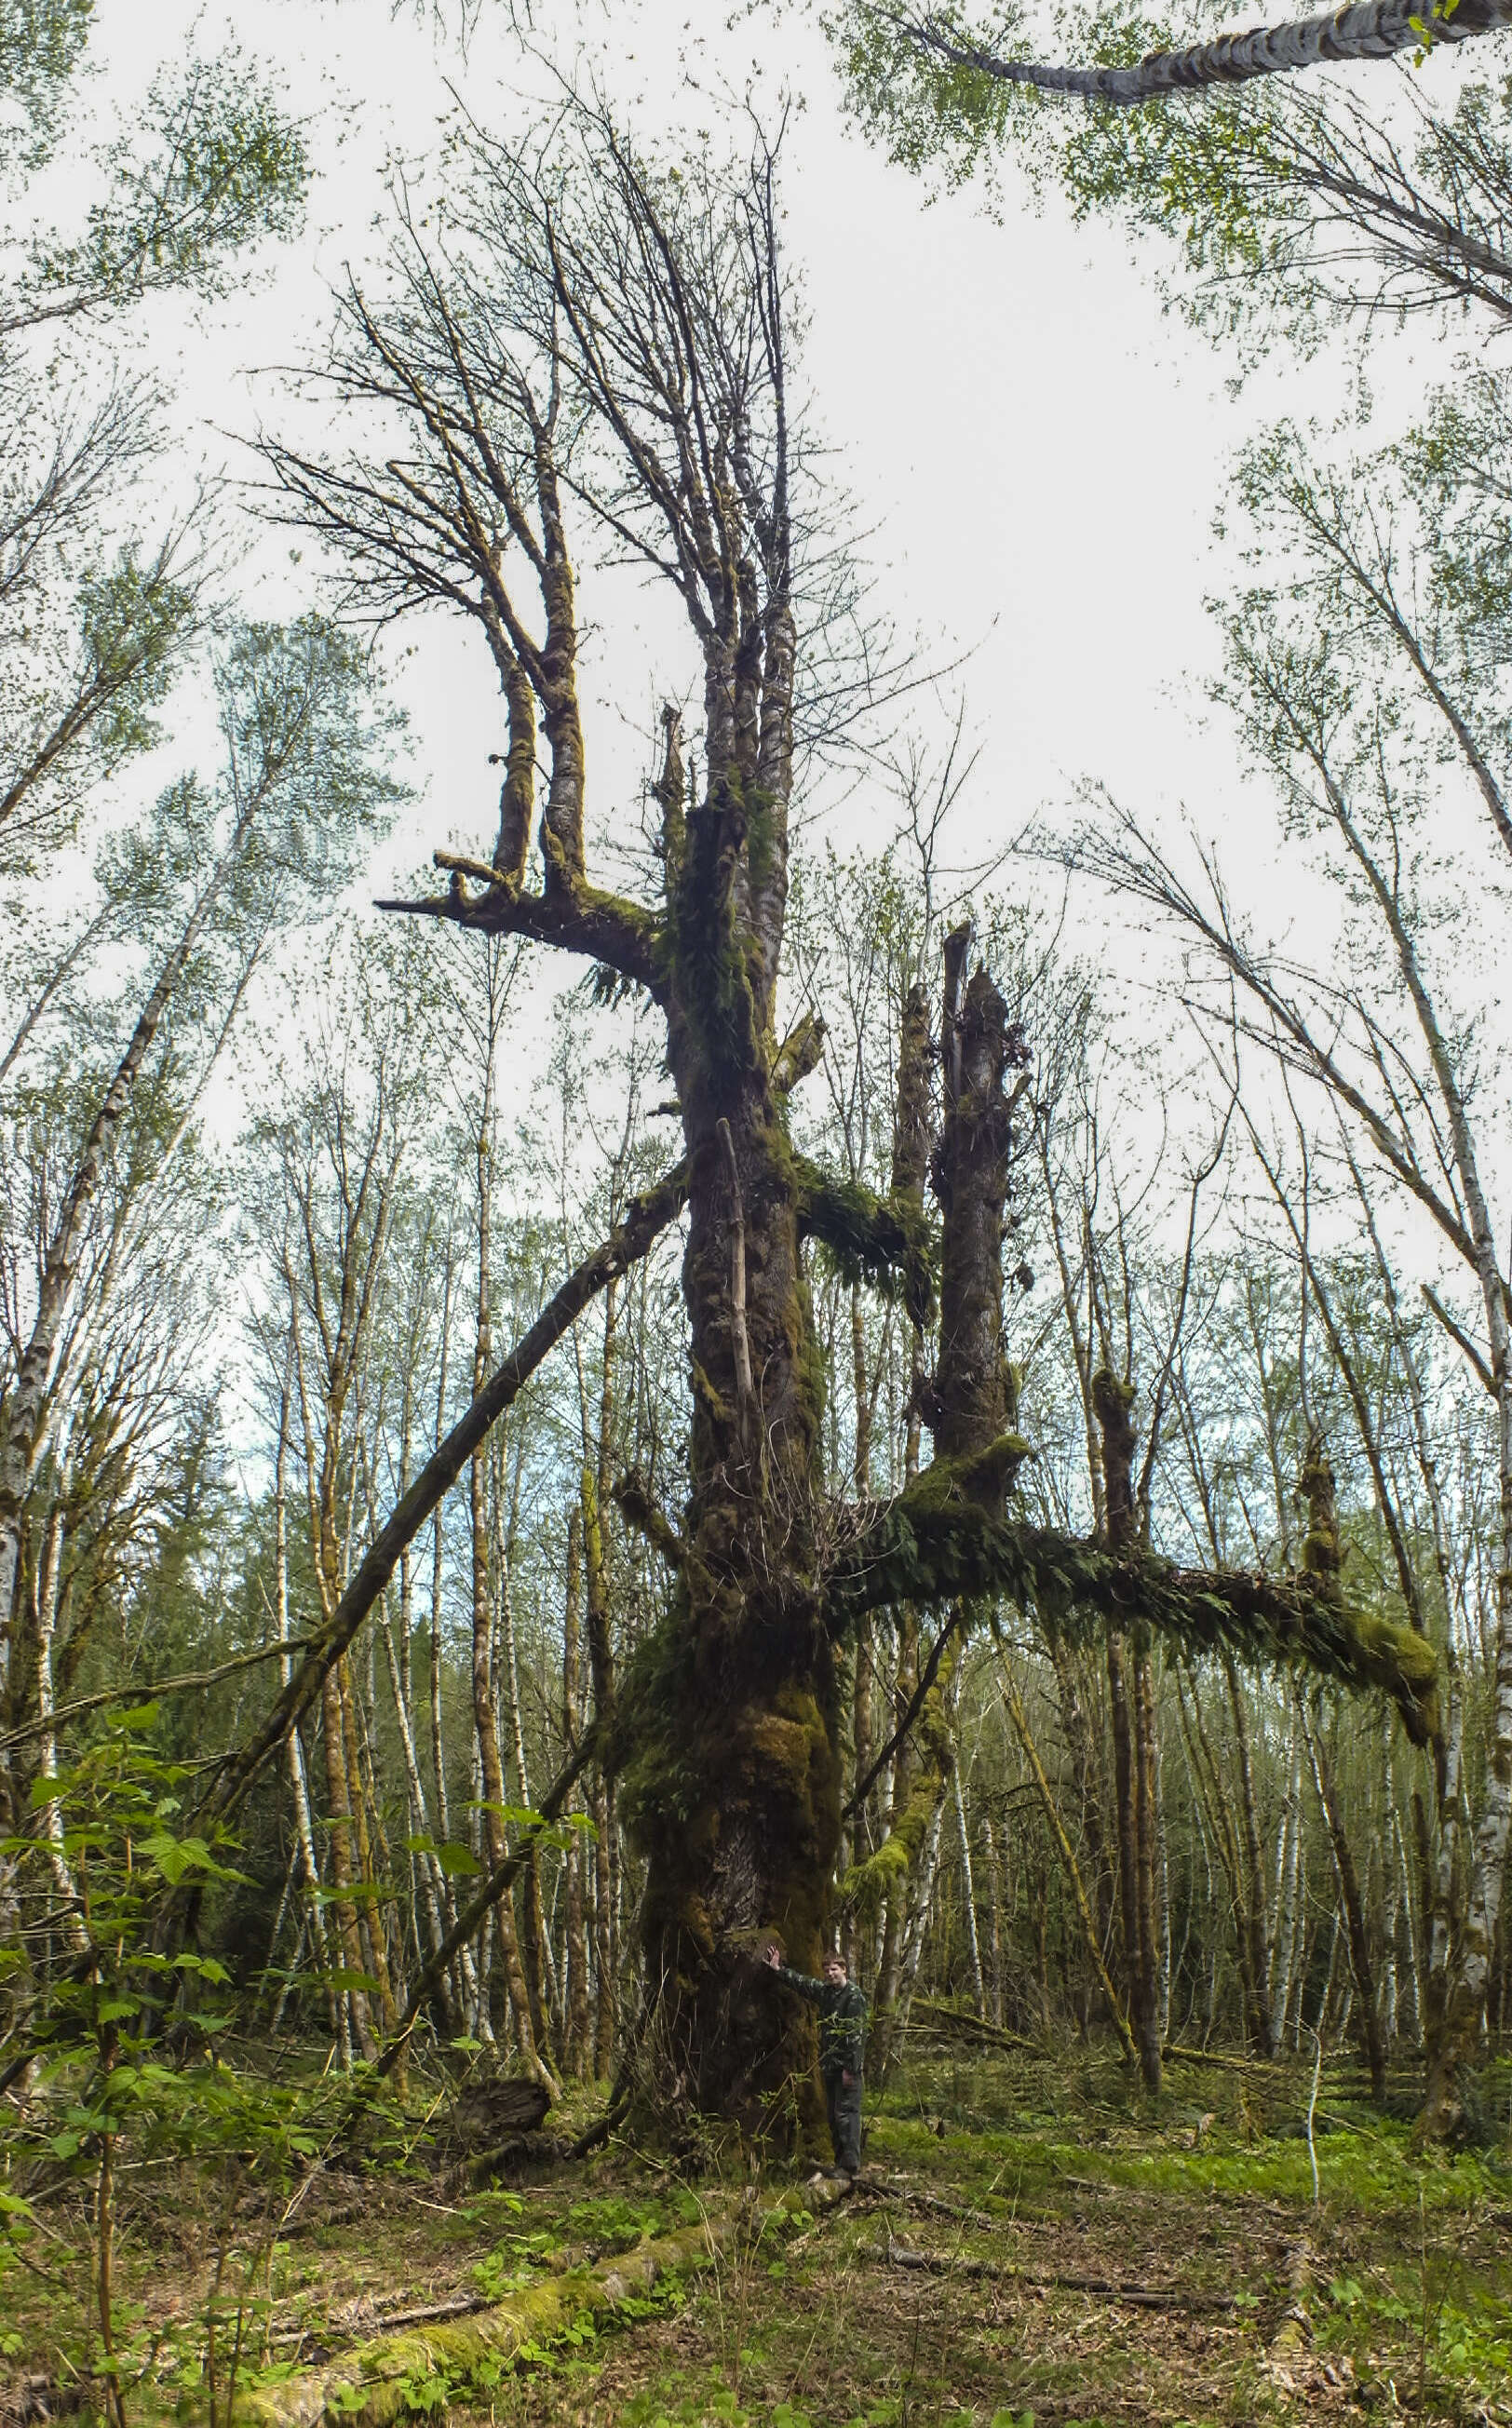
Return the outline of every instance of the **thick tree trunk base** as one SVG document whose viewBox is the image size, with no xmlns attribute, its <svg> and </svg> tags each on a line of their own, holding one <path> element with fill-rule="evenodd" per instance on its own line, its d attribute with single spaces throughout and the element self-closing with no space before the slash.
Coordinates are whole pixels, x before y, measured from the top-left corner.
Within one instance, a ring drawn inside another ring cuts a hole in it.
<svg viewBox="0 0 1512 2428">
<path fill-rule="evenodd" d="M 835 1672 L 822 1639 L 782 1652 L 778 1629 L 745 1627 L 721 1662 L 694 1660 L 684 1643 L 643 1669 L 630 1689 L 638 1705 L 637 1751 L 621 1782 L 622 1809 L 649 1861 L 643 1924 L 651 2016 L 638 2064 L 638 2103 L 671 2139 L 704 2134 L 714 2120 L 778 2151 L 829 2152 L 812 2010 L 778 1983 L 762 1959 L 773 1940 L 798 1969 L 817 1972 L 829 1920 L 830 1885 L 841 1825 Z"/>
<path fill-rule="evenodd" d="M 1482 2146 L 1493 2139 L 1496 2131 L 1475 2086 L 1471 2062 L 1446 2055 L 1430 2058 L 1424 2100 L 1411 2137 L 1415 2150 Z"/>
</svg>

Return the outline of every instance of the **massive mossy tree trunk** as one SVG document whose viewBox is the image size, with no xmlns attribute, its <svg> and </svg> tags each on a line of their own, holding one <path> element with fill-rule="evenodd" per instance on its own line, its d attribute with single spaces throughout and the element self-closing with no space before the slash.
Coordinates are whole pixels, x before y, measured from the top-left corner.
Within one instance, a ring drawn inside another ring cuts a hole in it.
<svg viewBox="0 0 1512 2428">
<path fill-rule="evenodd" d="M 815 1966 L 841 1823 L 836 1664 L 823 1616 L 814 1528 L 822 1377 L 800 1249 L 800 1179 L 787 1138 L 775 1014 L 787 875 L 794 626 L 781 569 L 770 568 L 764 596 L 749 577 L 738 583 L 731 628 L 707 642 L 707 791 L 687 807 L 675 722 L 660 789 L 667 900 L 666 970 L 669 1066 L 677 1086 L 687 1154 L 689 1230 L 682 1274 L 690 1353 L 690 1492 L 671 1623 L 640 1678 L 626 1810 L 649 1859 L 645 1935 L 663 2051 L 695 2106 L 720 2114 L 756 2108 L 783 2079 L 810 2072 L 807 2019 L 791 2002 L 777 2000 L 758 1954 L 774 1930 L 801 1964 Z"/>
</svg>

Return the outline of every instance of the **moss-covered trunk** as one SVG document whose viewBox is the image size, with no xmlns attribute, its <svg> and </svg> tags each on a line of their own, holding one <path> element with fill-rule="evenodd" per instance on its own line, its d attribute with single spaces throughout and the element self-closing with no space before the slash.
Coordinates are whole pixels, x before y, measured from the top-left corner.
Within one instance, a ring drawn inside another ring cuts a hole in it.
<svg viewBox="0 0 1512 2428">
<path fill-rule="evenodd" d="M 819 1624 L 810 1491 L 822 1399 L 811 1309 L 799 1262 L 797 1201 L 777 1117 L 759 1087 L 722 1091 L 689 1072 L 682 1079 L 692 1162 L 684 1283 L 694 1389 L 686 1544 L 670 1631 L 644 1689 L 659 1701 L 652 1742 L 626 1780 L 626 1798 L 649 1861 L 646 1928 L 652 1983 L 661 1987 L 660 2032 L 680 2092 L 698 2108 L 754 2121 L 766 2093 L 813 2064 L 807 2024 L 775 1994 L 759 1955 L 774 1935 L 800 1966 L 816 1969 L 840 1827 L 837 1681 L 828 1639 Z M 744 1308 L 737 1281 L 744 1250 Z"/>
<path fill-rule="evenodd" d="M 790 2077 L 808 2084 L 814 2058 L 809 2016 L 777 1993 L 759 1957 L 774 1936 L 799 1966 L 817 1967 L 840 1829 L 838 1682 L 819 1600 L 814 1495 L 824 1384 L 799 1244 L 800 1181 L 788 1142 L 774 1009 L 785 896 L 791 624 L 784 607 L 755 629 L 741 617 L 728 667 L 711 654 L 707 726 L 710 776 L 703 802 L 686 808 L 675 725 L 661 786 L 667 893 L 668 1063 L 678 1089 L 688 1158 L 688 1239 L 682 1275 L 690 1355 L 689 1494 L 671 1622 L 629 1685 L 639 1742 L 623 1784 L 625 1812 L 649 1861 L 644 1930 L 664 2088 L 680 2103 L 755 2124 Z M 762 716 L 748 680 L 762 669 Z M 814 2124 L 816 2092 L 799 2102 Z"/>
</svg>

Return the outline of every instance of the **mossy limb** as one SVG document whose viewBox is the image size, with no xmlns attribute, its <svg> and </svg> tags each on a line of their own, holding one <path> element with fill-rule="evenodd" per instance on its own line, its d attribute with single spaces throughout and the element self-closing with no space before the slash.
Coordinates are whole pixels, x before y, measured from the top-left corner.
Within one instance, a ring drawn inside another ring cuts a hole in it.
<svg viewBox="0 0 1512 2428">
<path fill-rule="evenodd" d="M 1380 1689 L 1392 1699 L 1414 1744 L 1428 1743 L 1438 1719 L 1438 1665 L 1432 1644 L 1411 1629 L 1350 1602 L 1332 1579 L 1322 1591 L 1309 1578 L 1274 1578 L 1257 1571 L 1188 1571 L 1137 1548 L 1121 1556 L 1108 1547 L 985 1515 L 939 1481 L 922 1492 L 929 1469 L 909 1491 L 880 1508 L 830 1575 L 826 1607 L 832 1634 L 843 1635 L 868 1610 L 906 1600 L 932 1606 L 959 1597 L 989 1596 L 1035 1610 L 1047 1632 L 1066 1637 L 1144 1624 L 1193 1652 L 1224 1648 L 1250 1661 L 1295 1663 L 1351 1686 Z"/>
<path fill-rule="evenodd" d="M 517 2289 L 505 2301 L 465 2320 L 439 2321 L 357 2346 L 337 2362 L 274 2387 L 238 2392 L 235 2428 L 378 2428 L 414 2414 L 409 2392 L 418 2381 L 441 2378 L 463 2391 L 482 2370 L 506 2366 L 567 2335 L 581 2322 L 609 2323 L 630 2304 L 642 2302 L 664 2280 L 711 2265 L 746 2234 L 757 2240 L 785 2234 L 815 2206 L 816 2186 L 786 2190 L 753 2221 L 740 2207 L 649 2241 L 623 2255 Z"/>
</svg>

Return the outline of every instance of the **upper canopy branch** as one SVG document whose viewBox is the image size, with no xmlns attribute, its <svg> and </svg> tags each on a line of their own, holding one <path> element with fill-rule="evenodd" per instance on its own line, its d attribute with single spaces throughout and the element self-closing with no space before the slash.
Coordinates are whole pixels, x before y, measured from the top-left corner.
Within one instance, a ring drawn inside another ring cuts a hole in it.
<svg viewBox="0 0 1512 2428">
<path fill-rule="evenodd" d="M 1120 107 L 1215 86 L 1225 86 L 1319 65 L 1386 58 L 1442 42 L 1453 43 L 1504 28 L 1512 19 L 1508 0 L 1459 0 L 1447 16 L 1432 0 L 1359 0 L 1359 5 L 1173 49 L 1153 51 L 1133 66 L 1068 66 L 1003 57 L 968 38 L 953 18 L 869 5 L 861 13 L 891 24 L 914 48 L 992 78 L 1062 96 L 1097 101 Z"/>
<path fill-rule="evenodd" d="M 658 960 L 659 921 L 653 912 L 627 898 L 581 881 L 538 894 L 518 893 L 486 863 L 439 850 L 433 855 L 436 865 L 452 873 L 450 890 L 441 897 L 380 899 L 379 909 L 444 919 L 487 932 L 515 935 L 583 954 L 645 987 L 656 1001 L 664 997 Z M 483 890 L 469 893 L 467 878 L 471 877 Z"/>
</svg>

